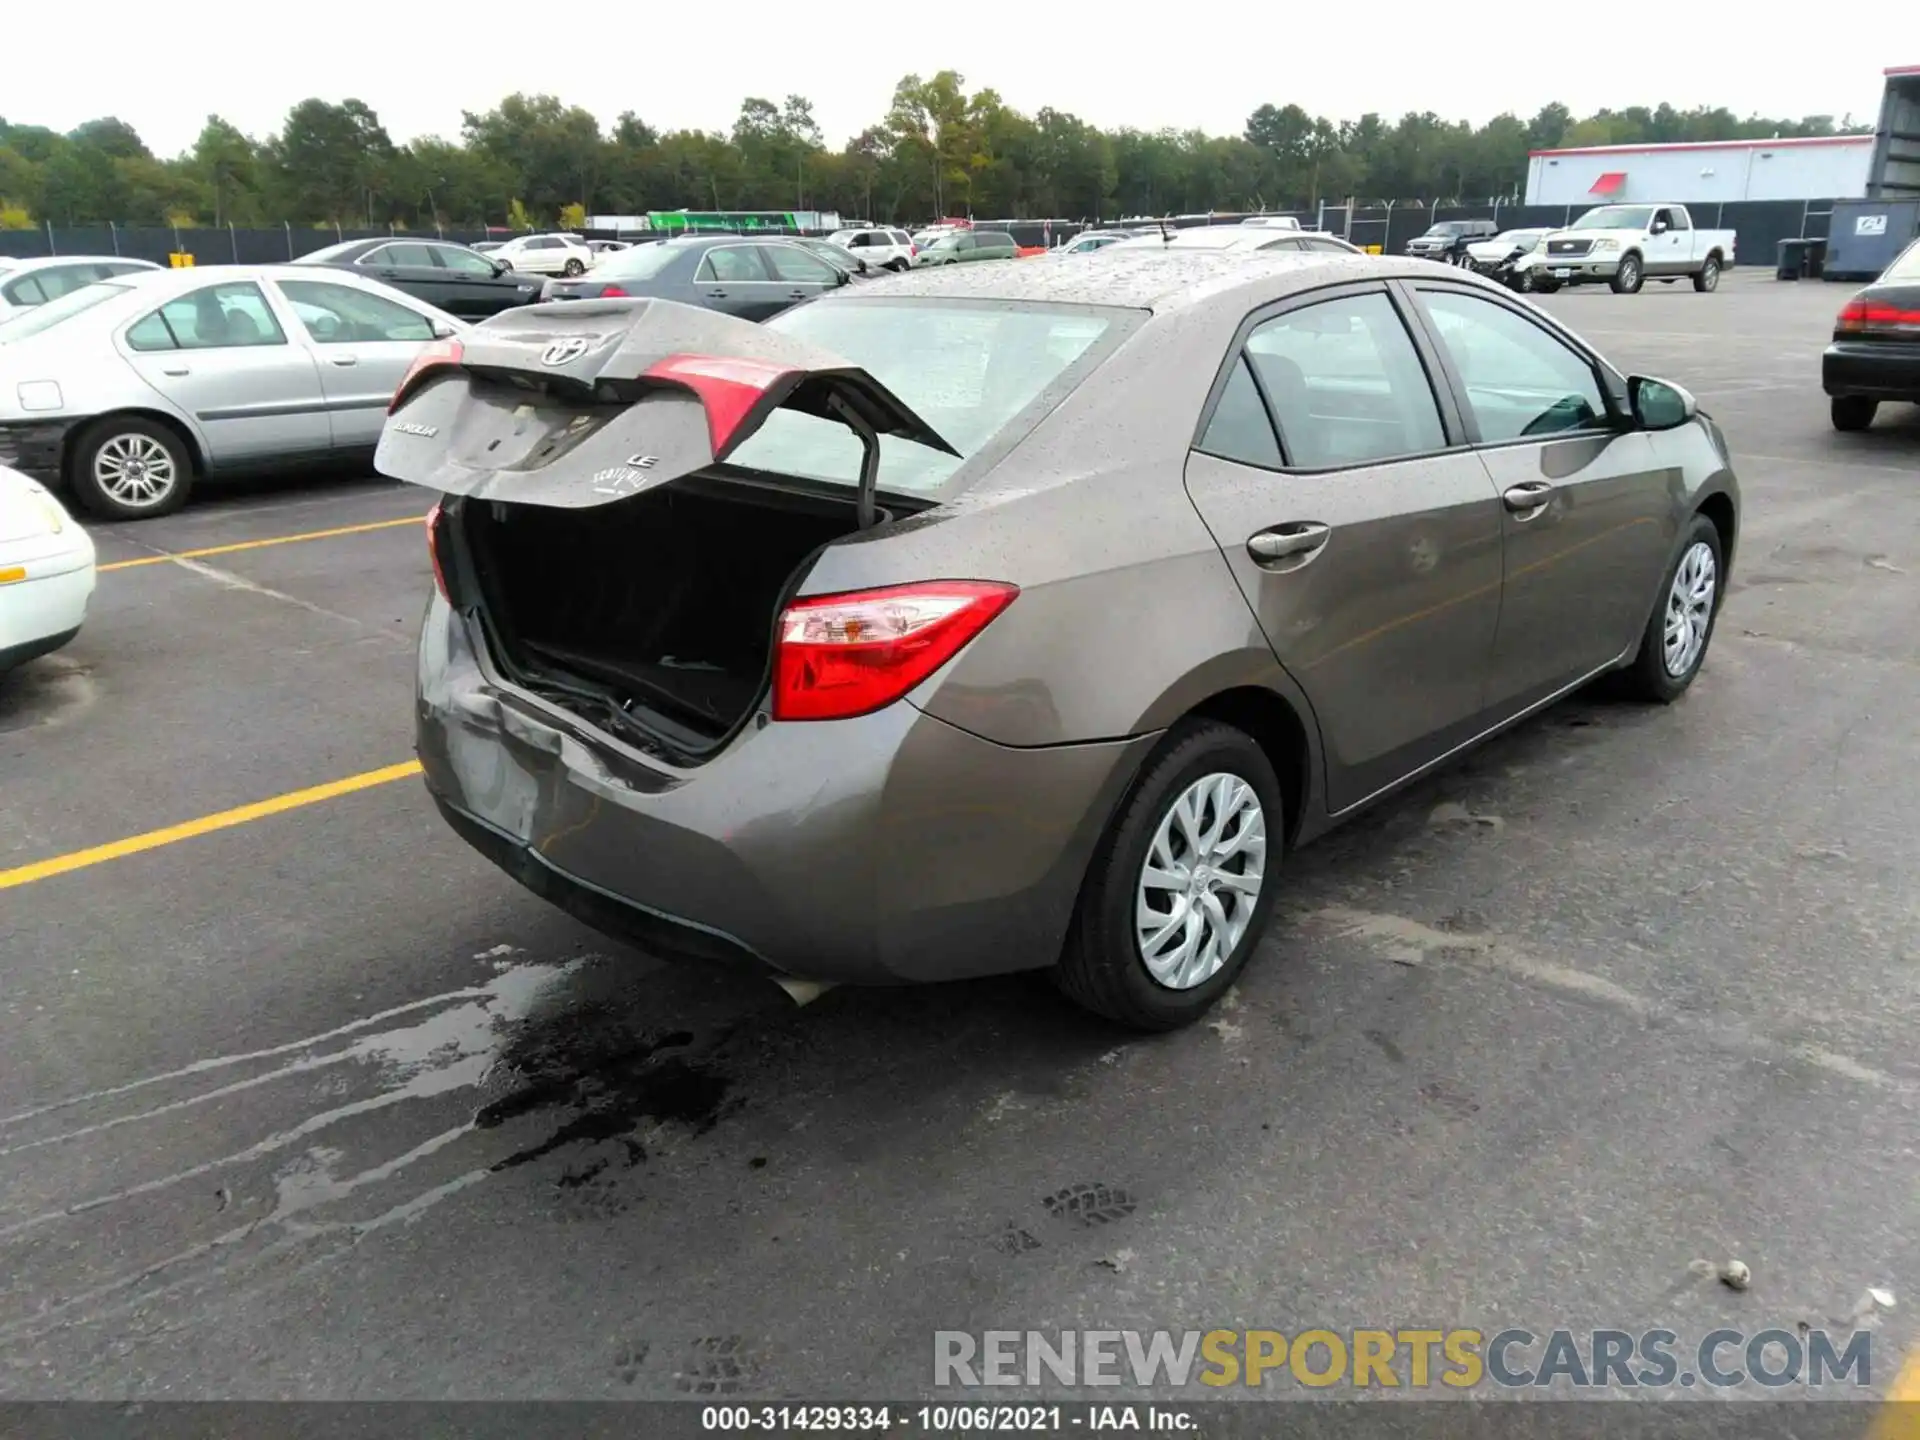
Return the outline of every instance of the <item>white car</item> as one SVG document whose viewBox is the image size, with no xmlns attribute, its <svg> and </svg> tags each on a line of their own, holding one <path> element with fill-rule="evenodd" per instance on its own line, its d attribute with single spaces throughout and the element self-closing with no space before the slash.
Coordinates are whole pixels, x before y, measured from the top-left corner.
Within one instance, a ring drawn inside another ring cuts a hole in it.
<svg viewBox="0 0 1920 1440">
<path fill-rule="evenodd" d="M 72 639 L 83 625 L 97 578 L 94 542 L 45 487 L 20 472 L 0 466 L 0 674 L 57 649 Z"/>
<path fill-rule="evenodd" d="M 392 393 L 424 347 L 464 336 L 466 324 L 384 284 L 342 270 L 284 263 L 266 266 L 214 266 L 137 272 L 88 285 L 38 307 L 0 318 L 0 463 L 52 485 L 67 485 L 78 504 L 104 518 L 129 521 L 164 514 L 182 505 L 197 478 L 227 470 L 253 472 L 308 462 L 348 463 L 370 457 L 379 442 Z"/>
<path fill-rule="evenodd" d="M 827 237 L 830 243 L 843 248 L 866 263 L 869 269 L 905 270 L 911 266 L 916 250 L 915 242 L 906 232 L 892 227 L 867 227 L 837 231 Z"/>
<path fill-rule="evenodd" d="M 40 305 L 85 285 L 126 273 L 165 268 L 148 261 L 114 256 L 64 256 L 21 258 L 0 256 L 0 313 Z"/>
<path fill-rule="evenodd" d="M 592 267 L 598 257 L 585 241 L 577 236 L 562 234 L 520 235 L 488 253 L 490 258 L 514 270 L 529 274 L 577 277 Z"/>
</svg>

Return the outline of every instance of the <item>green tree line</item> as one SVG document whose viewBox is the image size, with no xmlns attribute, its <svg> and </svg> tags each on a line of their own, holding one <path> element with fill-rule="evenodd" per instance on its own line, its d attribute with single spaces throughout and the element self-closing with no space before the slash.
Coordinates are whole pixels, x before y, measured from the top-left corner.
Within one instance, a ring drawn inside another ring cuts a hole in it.
<svg viewBox="0 0 1920 1440">
<path fill-rule="evenodd" d="M 1529 150 L 1562 146 L 1828 135 L 1855 128 L 1830 116 L 1743 119 L 1722 108 L 1627 107 L 1578 118 L 1556 103 L 1528 118 L 1502 113 L 1479 127 L 1426 112 L 1332 121 L 1291 105 L 1260 105 L 1238 136 L 1100 128 L 1049 106 L 1029 115 L 1009 107 L 991 87 L 970 91 L 959 73 L 902 77 L 885 114 L 838 149 L 827 144 L 806 97 L 745 98 L 729 133 L 659 129 L 630 110 L 605 129 L 594 114 L 549 95 L 514 94 L 486 112 L 465 112 L 459 138 L 396 143 L 369 105 L 309 98 L 293 106 L 278 133 L 256 138 L 211 115 L 190 151 L 173 158 L 155 157 L 130 123 L 104 116 L 66 133 L 0 120 L 0 228 L 40 224 L 319 225 L 424 229 L 578 223 L 584 214 L 626 214 L 665 209 L 812 209 L 896 223 L 956 212 L 987 218 L 1071 218 L 1307 207 L 1348 197 L 1485 200 L 1519 193 Z"/>
</svg>

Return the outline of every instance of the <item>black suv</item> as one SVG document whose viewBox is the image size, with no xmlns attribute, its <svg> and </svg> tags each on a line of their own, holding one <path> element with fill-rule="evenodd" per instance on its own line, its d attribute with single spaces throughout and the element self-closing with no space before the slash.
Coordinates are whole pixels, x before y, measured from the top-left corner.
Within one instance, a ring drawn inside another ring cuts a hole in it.
<svg viewBox="0 0 1920 1440">
<path fill-rule="evenodd" d="M 1428 231 L 1409 242 L 1406 253 L 1410 256 L 1435 260 L 1456 265 L 1463 263 L 1467 245 L 1493 237 L 1499 232 L 1493 220 L 1449 220 L 1434 223 Z"/>
</svg>

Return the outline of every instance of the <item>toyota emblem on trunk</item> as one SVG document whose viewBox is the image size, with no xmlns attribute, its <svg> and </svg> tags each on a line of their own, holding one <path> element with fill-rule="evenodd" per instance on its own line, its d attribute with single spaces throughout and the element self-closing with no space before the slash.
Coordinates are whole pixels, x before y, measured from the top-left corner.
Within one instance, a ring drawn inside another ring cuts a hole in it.
<svg viewBox="0 0 1920 1440">
<path fill-rule="evenodd" d="M 552 343 L 546 347 L 541 357 L 541 363 L 546 366 L 555 367 L 566 365 L 586 353 L 588 345 L 584 339 L 571 338 Z"/>
</svg>

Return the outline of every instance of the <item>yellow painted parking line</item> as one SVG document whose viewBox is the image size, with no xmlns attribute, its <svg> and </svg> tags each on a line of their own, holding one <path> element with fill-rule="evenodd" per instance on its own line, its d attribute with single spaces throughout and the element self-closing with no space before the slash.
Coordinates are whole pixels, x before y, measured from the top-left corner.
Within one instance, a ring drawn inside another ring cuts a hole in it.
<svg viewBox="0 0 1920 1440">
<path fill-rule="evenodd" d="M 1920 1348 L 1915 1348 L 1907 1357 L 1877 1414 L 1866 1440 L 1920 1440 Z"/>
<path fill-rule="evenodd" d="M 102 573 L 166 563 L 183 559 L 197 559 L 282 545 L 338 537 L 422 524 L 425 519 L 422 515 L 233 543 L 178 552 L 163 553 L 100 565 L 96 568 Z"/>
<path fill-rule="evenodd" d="M 420 774 L 422 766 L 415 760 L 282 795 L 99 846 L 0 871 L 0 890 L 13 888 L 162 847 Z"/>
</svg>

